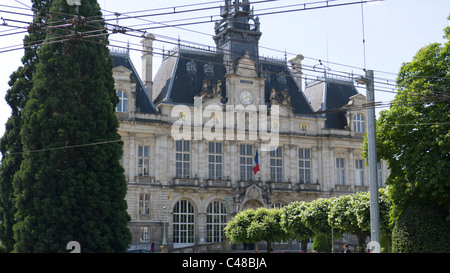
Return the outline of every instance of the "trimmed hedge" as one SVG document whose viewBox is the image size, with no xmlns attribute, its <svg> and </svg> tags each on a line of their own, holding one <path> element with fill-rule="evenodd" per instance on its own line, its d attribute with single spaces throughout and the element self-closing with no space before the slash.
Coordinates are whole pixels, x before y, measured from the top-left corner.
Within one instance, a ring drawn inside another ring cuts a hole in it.
<svg viewBox="0 0 450 273">
<path fill-rule="evenodd" d="M 328 252 L 330 251 L 330 248 L 328 244 L 328 240 L 326 235 L 324 234 L 319 234 L 315 236 L 313 241 L 312 248 L 311 252 L 315 251 L 319 253 Z"/>
<path fill-rule="evenodd" d="M 450 252 L 450 222 L 446 221 L 446 217 L 448 216 L 448 211 L 440 207 L 434 206 L 430 206 L 419 204 L 411 204 L 404 210 L 393 228 L 392 237 L 392 252 L 397 253 L 446 253 Z"/>
</svg>

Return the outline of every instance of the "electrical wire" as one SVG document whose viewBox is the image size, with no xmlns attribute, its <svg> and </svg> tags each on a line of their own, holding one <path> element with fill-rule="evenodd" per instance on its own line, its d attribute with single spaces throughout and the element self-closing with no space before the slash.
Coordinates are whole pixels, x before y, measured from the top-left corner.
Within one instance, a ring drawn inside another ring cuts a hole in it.
<svg viewBox="0 0 450 273">
<path fill-rule="evenodd" d="M 397 85 L 393 84 L 389 84 L 388 80 L 387 83 L 381 82 L 379 81 L 375 83 L 381 84 L 393 86 L 395 87 Z M 7 52 L 13 50 L 17 50 L 15 49 L 10 49 L 7 47 L 8 49 L 6 50 L 0 51 L 0 53 L 3 52 Z M 380 90 L 384 92 L 397 93 L 394 91 L 384 90 Z M 54 41 L 57 42 L 65 41 L 65 39 L 64 39 L 62 40 Z M 304 64 L 303 69 L 307 69 L 307 66 L 305 65 Z M 316 72 L 314 67 L 313 70 L 314 70 L 313 72 L 319 73 L 317 70 Z M 341 73 L 350 74 L 347 72 L 343 72 Z M 320 62 L 322 61 L 319 59 L 315 59 L 317 60 Z M 58 26 L 54 26 L 55 28 L 59 28 Z M 320 2 L 316 2 L 319 3 L 324 2 L 322 1 Z M 37 45 L 33 45 L 31 46 L 35 46 Z M 164 56 L 164 52 L 163 50 L 163 54 Z M 289 53 L 293 55 L 295 54 Z M 64 38 L 65 38 L 66 37 L 61 37 Z M 287 54 L 287 52 L 284 53 Z M 329 71 L 328 74 L 330 74 Z M 12 47 L 14 46 L 9 46 Z M 341 65 L 343 64 L 338 64 Z M 360 3 L 359 1 L 358 3 Z M 137 31 L 139 31 L 138 29 Z M 273 50 L 272 48 L 271 50 Z"/>
<path fill-rule="evenodd" d="M 323 7 L 332 7 L 332 5 L 328 5 L 328 2 L 332 2 L 330 1 L 319 1 L 317 2 L 313 2 L 300 4 L 296 4 L 296 6 L 301 6 L 302 4 L 305 8 L 308 4 L 309 5 L 320 3 L 326 3 L 327 5 Z M 337 5 L 359 4 L 361 3 L 372 2 L 370 1 L 358 1 L 360 2 L 355 2 L 341 3 Z M 331 62 L 328 63 L 331 64 L 343 66 L 358 69 L 363 69 L 358 67 L 345 65 Z M 123 27 L 124 30 L 137 31 L 141 33 L 142 33 L 142 30 L 131 30 L 133 29 L 127 27 Z M 180 25 L 180 24 L 176 25 L 165 25 L 160 27 L 176 27 Z M 259 47 L 274 51 L 281 52 L 281 51 L 276 50 L 262 46 Z M 320 61 L 320 59 L 306 57 L 304 58 L 313 60 L 317 61 Z M 263 2 L 272 2 L 276 0 L 271 0 L 273 1 L 263 1 L 255 2 L 251 3 L 251 4 Z M 194 22 L 190 24 L 197 24 L 201 22 L 199 22 Z M 284 11 L 287 12 L 291 12 L 296 10 L 290 10 L 288 11 Z M 290 52 L 289 55 L 297 55 Z M 263 15 L 267 15 L 272 13 L 266 13 Z M 64 14 L 66 16 L 72 16 L 74 15 L 70 15 Z M 114 27 L 119 27 L 116 25 L 111 25 Z M 318 7 L 311 7 L 314 8 L 320 8 Z M 57 13 L 50 13 L 53 14 L 59 14 Z M 147 16 L 151 16 L 153 14 L 151 14 Z M 377 0 L 371 0 L 374 1 L 379 1 Z M 186 24 L 181 24 L 183 25 L 188 25 Z M 285 54 L 288 54 L 286 51 Z M 185 6 L 189 6 L 191 5 L 187 5 Z M 195 10 L 199 10 L 201 9 L 197 9 Z M 291 6 L 293 5 L 288 5 Z M 276 7 L 279 8 L 281 7 Z M 191 11 L 193 10 L 188 10 Z"/>
</svg>

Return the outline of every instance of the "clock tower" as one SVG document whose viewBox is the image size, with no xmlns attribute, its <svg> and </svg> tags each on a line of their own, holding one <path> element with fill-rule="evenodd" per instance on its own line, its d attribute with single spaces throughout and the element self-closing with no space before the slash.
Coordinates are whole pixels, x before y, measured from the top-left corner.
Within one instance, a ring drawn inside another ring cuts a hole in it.
<svg viewBox="0 0 450 273">
<path fill-rule="evenodd" d="M 259 18 L 253 16 L 253 10 L 251 10 L 249 0 L 233 0 L 233 4 L 231 0 L 225 0 L 225 6 L 220 6 L 220 14 L 223 19 L 215 24 L 215 35 L 213 38 L 216 44 L 218 51 L 224 55 L 224 64 L 228 67 L 234 67 L 238 59 L 242 58 L 247 50 L 251 59 L 257 62 L 259 57 L 258 47 L 258 43 L 261 36 Z"/>
<path fill-rule="evenodd" d="M 259 18 L 254 16 L 250 6 L 249 0 L 232 0 L 225 0 L 225 6 L 221 6 L 220 13 L 222 20 L 215 25 L 215 35 L 213 38 L 217 46 L 217 51 L 223 55 L 223 61 L 227 71 L 226 82 L 227 90 L 228 104 L 235 105 L 265 105 L 264 96 L 264 79 L 259 77 L 259 54 L 258 45 L 261 35 Z"/>
</svg>

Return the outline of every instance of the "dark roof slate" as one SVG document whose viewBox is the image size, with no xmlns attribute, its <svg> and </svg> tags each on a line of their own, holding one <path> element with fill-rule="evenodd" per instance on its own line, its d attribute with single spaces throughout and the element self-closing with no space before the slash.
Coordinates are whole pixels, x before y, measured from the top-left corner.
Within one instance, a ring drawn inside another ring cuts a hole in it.
<svg viewBox="0 0 450 273">
<path fill-rule="evenodd" d="M 291 100 L 291 104 L 293 108 L 293 112 L 296 114 L 305 114 L 313 112 L 313 109 L 295 80 L 290 71 L 285 63 L 277 62 L 267 62 L 263 61 L 265 62 L 261 62 L 262 70 L 262 75 L 267 79 L 265 83 L 265 100 L 267 104 L 269 102 L 270 94 L 273 87 L 278 92 L 279 92 L 287 89 Z"/>
<path fill-rule="evenodd" d="M 315 111 L 335 110 L 345 106 L 353 95 L 359 94 L 356 88 L 350 82 L 336 81 L 324 78 L 323 80 L 308 85 L 305 89 L 305 94 L 306 96 L 313 106 Z M 329 112 L 325 113 L 326 119 L 325 124 L 325 128 L 334 129 L 344 129 L 347 125 L 346 111 L 340 111 L 336 112 Z"/>
<path fill-rule="evenodd" d="M 113 61 L 113 68 L 117 67 L 122 66 L 132 71 L 131 76 L 131 80 L 136 81 L 136 106 L 139 112 L 146 113 L 157 113 L 156 107 L 153 102 L 149 94 L 141 80 L 128 54 L 126 53 L 122 53 L 110 52 L 110 56 Z"/>
<path fill-rule="evenodd" d="M 223 55 L 219 53 L 181 49 L 173 55 L 166 58 L 163 62 L 155 78 L 153 87 L 154 97 L 154 102 L 157 104 L 163 101 L 174 103 L 187 104 L 194 104 L 194 96 L 198 95 L 201 91 L 204 80 L 208 80 L 211 84 L 215 85 L 220 80 L 222 83 L 222 97 L 226 97 L 226 79 L 225 81 L 226 68 L 223 64 Z M 290 71 L 285 63 L 265 61 L 261 63 L 263 74 L 267 79 L 265 86 L 265 103 L 269 103 L 270 93 L 272 88 L 279 92 L 287 89 L 290 97 L 293 110 L 295 114 L 304 114 L 313 112 L 314 111 L 296 82 L 293 78 Z M 212 65 L 214 72 L 213 74 L 206 73 L 204 67 L 207 64 Z M 195 65 L 195 73 L 188 72 L 187 65 L 191 62 Z M 284 80 L 278 80 L 279 75 L 284 75 Z"/>
<path fill-rule="evenodd" d="M 182 104 L 194 104 L 194 97 L 200 93 L 205 80 L 209 81 L 211 85 L 216 85 L 219 80 L 222 82 L 222 96 L 226 97 L 226 86 L 225 77 L 226 71 L 221 54 L 210 52 L 197 52 L 193 50 L 184 50 L 182 49 L 178 51 L 177 56 L 172 56 L 165 59 L 158 72 L 154 80 L 155 104 L 164 101 Z M 195 68 L 195 72 L 189 72 L 187 68 L 188 62 Z M 212 67 L 212 73 L 205 72 L 205 65 Z"/>
</svg>

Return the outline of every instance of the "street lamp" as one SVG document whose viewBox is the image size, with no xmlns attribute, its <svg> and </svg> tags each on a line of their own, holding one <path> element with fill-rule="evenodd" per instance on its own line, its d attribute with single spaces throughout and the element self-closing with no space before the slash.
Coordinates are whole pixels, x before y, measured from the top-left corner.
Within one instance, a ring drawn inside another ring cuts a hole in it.
<svg viewBox="0 0 450 273">
<path fill-rule="evenodd" d="M 166 235 L 166 227 L 167 215 L 166 208 L 164 205 L 163 208 L 162 208 L 164 212 L 165 219 L 163 223 L 163 237 L 162 246 L 167 246 Z"/>
<path fill-rule="evenodd" d="M 369 183 L 370 205 L 370 215 L 371 237 L 370 245 L 373 247 L 371 253 L 380 253 L 380 219 L 378 197 L 377 172 L 376 136 L 375 129 L 376 125 L 375 116 L 374 82 L 373 70 L 366 70 L 365 77 L 360 76 L 355 79 L 358 83 L 366 85 L 367 94 L 366 95 L 367 108 L 368 136 L 368 148 L 369 170 Z"/>
</svg>

